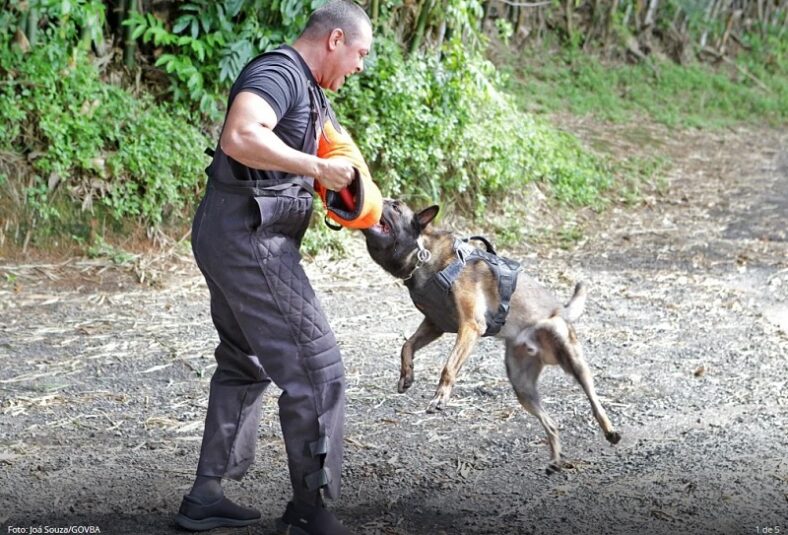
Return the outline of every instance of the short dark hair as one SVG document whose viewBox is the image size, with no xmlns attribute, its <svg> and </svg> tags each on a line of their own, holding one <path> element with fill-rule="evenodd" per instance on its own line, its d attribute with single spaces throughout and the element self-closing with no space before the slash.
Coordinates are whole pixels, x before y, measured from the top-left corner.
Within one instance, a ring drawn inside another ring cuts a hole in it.
<svg viewBox="0 0 788 535">
<path fill-rule="evenodd" d="M 331 0 L 311 14 L 301 36 L 311 39 L 319 38 L 337 28 L 342 29 L 351 43 L 361 32 L 361 27 L 364 23 L 371 28 L 371 22 L 366 12 L 360 6 L 349 0 Z"/>
</svg>

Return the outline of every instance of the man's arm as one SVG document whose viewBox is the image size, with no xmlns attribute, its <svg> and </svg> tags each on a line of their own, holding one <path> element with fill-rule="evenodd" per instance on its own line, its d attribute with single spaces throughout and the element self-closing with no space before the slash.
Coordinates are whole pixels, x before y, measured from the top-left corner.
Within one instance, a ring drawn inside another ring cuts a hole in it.
<svg viewBox="0 0 788 535">
<path fill-rule="evenodd" d="M 229 112 L 220 141 L 220 145 L 224 153 L 246 166 L 257 169 L 282 171 L 299 175 L 312 176 L 328 189 L 338 191 L 350 184 L 354 176 L 354 171 L 350 162 L 343 159 L 322 159 L 294 149 L 285 144 L 273 131 L 277 121 L 275 112 L 265 99 L 251 92 L 242 91 L 235 98 Z"/>
</svg>

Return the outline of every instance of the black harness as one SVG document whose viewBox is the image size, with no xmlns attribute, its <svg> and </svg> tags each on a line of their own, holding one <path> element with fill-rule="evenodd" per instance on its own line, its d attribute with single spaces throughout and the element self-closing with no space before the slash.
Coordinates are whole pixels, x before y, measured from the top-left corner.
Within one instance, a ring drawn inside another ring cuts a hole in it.
<svg viewBox="0 0 788 535">
<path fill-rule="evenodd" d="M 458 329 L 458 316 L 452 292 L 453 285 L 468 262 L 485 261 L 498 281 L 500 303 L 496 311 L 486 310 L 485 315 L 487 329 L 483 336 L 492 336 L 497 334 L 506 322 L 511 298 L 516 288 L 517 276 L 521 270 L 519 262 L 498 256 L 490 242 L 484 237 L 475 236 L 465 239 L 455 239 L 453 246 L 458 258 L 428 279 L 424 285 L 416 288 L 412 278 L 405 281 L 413 302 L 433 324 L 445 332 L 457 333 Z M 477 240 L 485 243 L 486 251 L 477 248 L 469 244 L 469 240 Z"/>
</svg>

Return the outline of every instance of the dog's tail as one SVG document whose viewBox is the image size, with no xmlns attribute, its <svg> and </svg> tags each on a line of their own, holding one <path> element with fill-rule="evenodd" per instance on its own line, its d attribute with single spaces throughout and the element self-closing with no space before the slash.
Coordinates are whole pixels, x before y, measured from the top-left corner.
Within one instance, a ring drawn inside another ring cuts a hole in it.
<svg viewBox="0 0 788 535">
<path fill-rule="evenodd" d="M 573 296 L 565 306 L 562 316 L 569 322 L 574 322 L 583 314 L 587 295 L 586 285 L 581 282 L 576 284 Z"/>
</svg>

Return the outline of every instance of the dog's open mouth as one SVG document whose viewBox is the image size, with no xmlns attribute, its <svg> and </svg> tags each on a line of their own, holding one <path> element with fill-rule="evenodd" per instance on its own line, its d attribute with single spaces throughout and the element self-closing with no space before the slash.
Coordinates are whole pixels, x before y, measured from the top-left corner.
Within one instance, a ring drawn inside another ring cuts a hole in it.
<svg viewBox="0 0 788 535">
<path fill-rule="evenodd" d="M 385 220 L 381 218 L 379 222 L 371 227 L 370 226 L 370 230 L 379 234 L 383 234 L 385 235 L 389 234 L 391 229 L 389 225 Z"/>
</svg>

